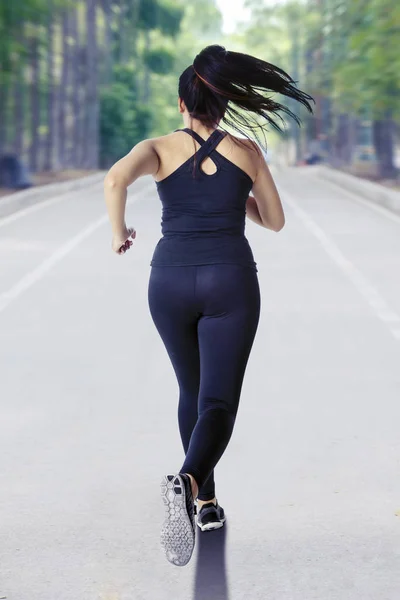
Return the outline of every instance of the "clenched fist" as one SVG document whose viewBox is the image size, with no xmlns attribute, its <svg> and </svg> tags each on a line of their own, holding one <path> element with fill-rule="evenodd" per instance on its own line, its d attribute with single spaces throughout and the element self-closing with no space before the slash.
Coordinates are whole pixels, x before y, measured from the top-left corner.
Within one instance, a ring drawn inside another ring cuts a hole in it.
<svg viewBox="0 0 400 600">
<path fill-rule="evenodd" d="M 118 254 L 125 254 L 127 250 L 131 247 L 136 236 L 136 232 L 134 228 L 126 228 L 125 226 L 125 230 L 120 234 L 122 235 L 114 236 L 112 240 L 112 250 Z"/>
</svg>

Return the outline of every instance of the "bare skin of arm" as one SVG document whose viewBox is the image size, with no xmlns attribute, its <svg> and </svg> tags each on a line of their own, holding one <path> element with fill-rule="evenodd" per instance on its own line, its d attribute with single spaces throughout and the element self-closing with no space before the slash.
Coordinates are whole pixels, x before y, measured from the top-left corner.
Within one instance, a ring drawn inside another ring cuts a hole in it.
<svg viewBox="0 0 400 600">
<path fill-rule="evenodd" d="M 154 140 L 151 139 L 140 142 L 124 157 L 114 164 L 107 174 L 104 180 L 104 187 L 105 199 L 113 235 L 112 247 L 115 252 L 122 255 L 133 244 L 128 240 L 131 236 L 134 240 L 135 232 L 132 228 L 127 228 L 125 221 L 125 212 L 128 186 L 132 184 L 135 180 L 144 175 L 155 175 L 159 168 L 159 158 L 155 148 Z"/>
<path fill-rule="evenodd" d="M 285 218 L 281 200 L 268 166 L 262 155 L 258 157 L 257 173 L 255 181 L 252 189 L 253 195 L 249 196 L 246 205 L 246 209 L 247 217 L 259 225 L 277 232 L 281 230 L 285 223 Z"/>
</svg>

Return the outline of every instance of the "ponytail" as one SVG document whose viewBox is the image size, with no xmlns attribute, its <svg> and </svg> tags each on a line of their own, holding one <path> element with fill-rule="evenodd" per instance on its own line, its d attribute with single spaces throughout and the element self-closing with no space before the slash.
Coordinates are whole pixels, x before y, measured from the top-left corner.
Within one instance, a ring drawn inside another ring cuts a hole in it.
<svg viewBox="0 0 400 600">
<path fill-rule="evenodd" d="M 310 101 L 314 102 L 312 97 L 296 87 L 296 82 L 282 69 L 272 64 L 247 54 L 229 51 L 218 45 L 212 45 L 203 49 L 195 58 L 193 64 L 182 73 L 179 80 L 179 96 L 183 99 L 191 117 L 199 120 L 205 125 L 214 129 L 221 120 L 247 137 L 245 130 L 251 130 L 259 141 L 257 130 L 264 128 L 255 115 L 259 116 L 280 132 L 282 128 L 276 120 L 277 116 L 283 124 L 281 113 L 291 117 L 300 125 L 302 121 L 288 107 L 271 99 L 268 94 L 279 93 L 300 103 L 312 114 Z"/>
</svg>

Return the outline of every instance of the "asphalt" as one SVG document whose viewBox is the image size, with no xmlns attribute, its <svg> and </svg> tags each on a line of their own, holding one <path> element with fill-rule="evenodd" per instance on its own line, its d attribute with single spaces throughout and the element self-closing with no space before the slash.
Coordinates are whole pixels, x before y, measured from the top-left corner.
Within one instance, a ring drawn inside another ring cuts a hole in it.
<svg viewBox="0 0 400 600">
<path fill-rule="evenodd" d="M 129 189 L 128 223 L 138 230 L 135 245 L 125 257 L 112 254 L 101 183 L 21 209 L 0 219 L 0 598 L 15 600 L 396 600 L 400 599 L 400 218 L 314 176 L 312 168 L 279 170 L 276 175 L 288 222 L 282 231 L 276 234 L 248 222 L 247 235 L 258 263 L 263 310 L 243 389 L 239 411 L 232 439 L 216 470 L 217 496 L 227 515 L 226 528 L 198 535 L 194 555 L 187 567 L 177 568 L 165 561 L 158 539 L 164 510 L 159 494 L 161 475 L 179 469 L 184 459 L 177 424 L 177 385 L 168 358 L 146 306 L 151 254 L 160 234 L 160 206 L 152 178 L 142 178 Z"/>
</svg>

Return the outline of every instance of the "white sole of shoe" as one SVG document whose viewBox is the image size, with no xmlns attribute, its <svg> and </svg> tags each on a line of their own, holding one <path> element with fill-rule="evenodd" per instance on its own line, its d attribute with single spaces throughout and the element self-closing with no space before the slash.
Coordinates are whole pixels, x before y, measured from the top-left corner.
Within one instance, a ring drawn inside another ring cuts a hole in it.
<svg viewBox="0 0 400 600">
<path fill-rule="evenodd" d="M 201 523 L 197 522 L 198 527 L 203 531 L 209 531 L 218 529 L 223 527 L 226 519 L 225 517 L 219 521 L 214 523 L 210 523 L 202 525 Z"/>
<path fill-rule="evenodd" d="M 177 566 L 185 566 L 189 561 L 193 552 L 195 541 L 195 535 L 194 526 L 187 511 L 186 504 L 186 492 L 184 482 L 180 475 L 167 475 L 162 478 L 161 485 L 161 494 L 166 512 L 161 534 L 161 544 L 169 562 Z"/>
</svg>

